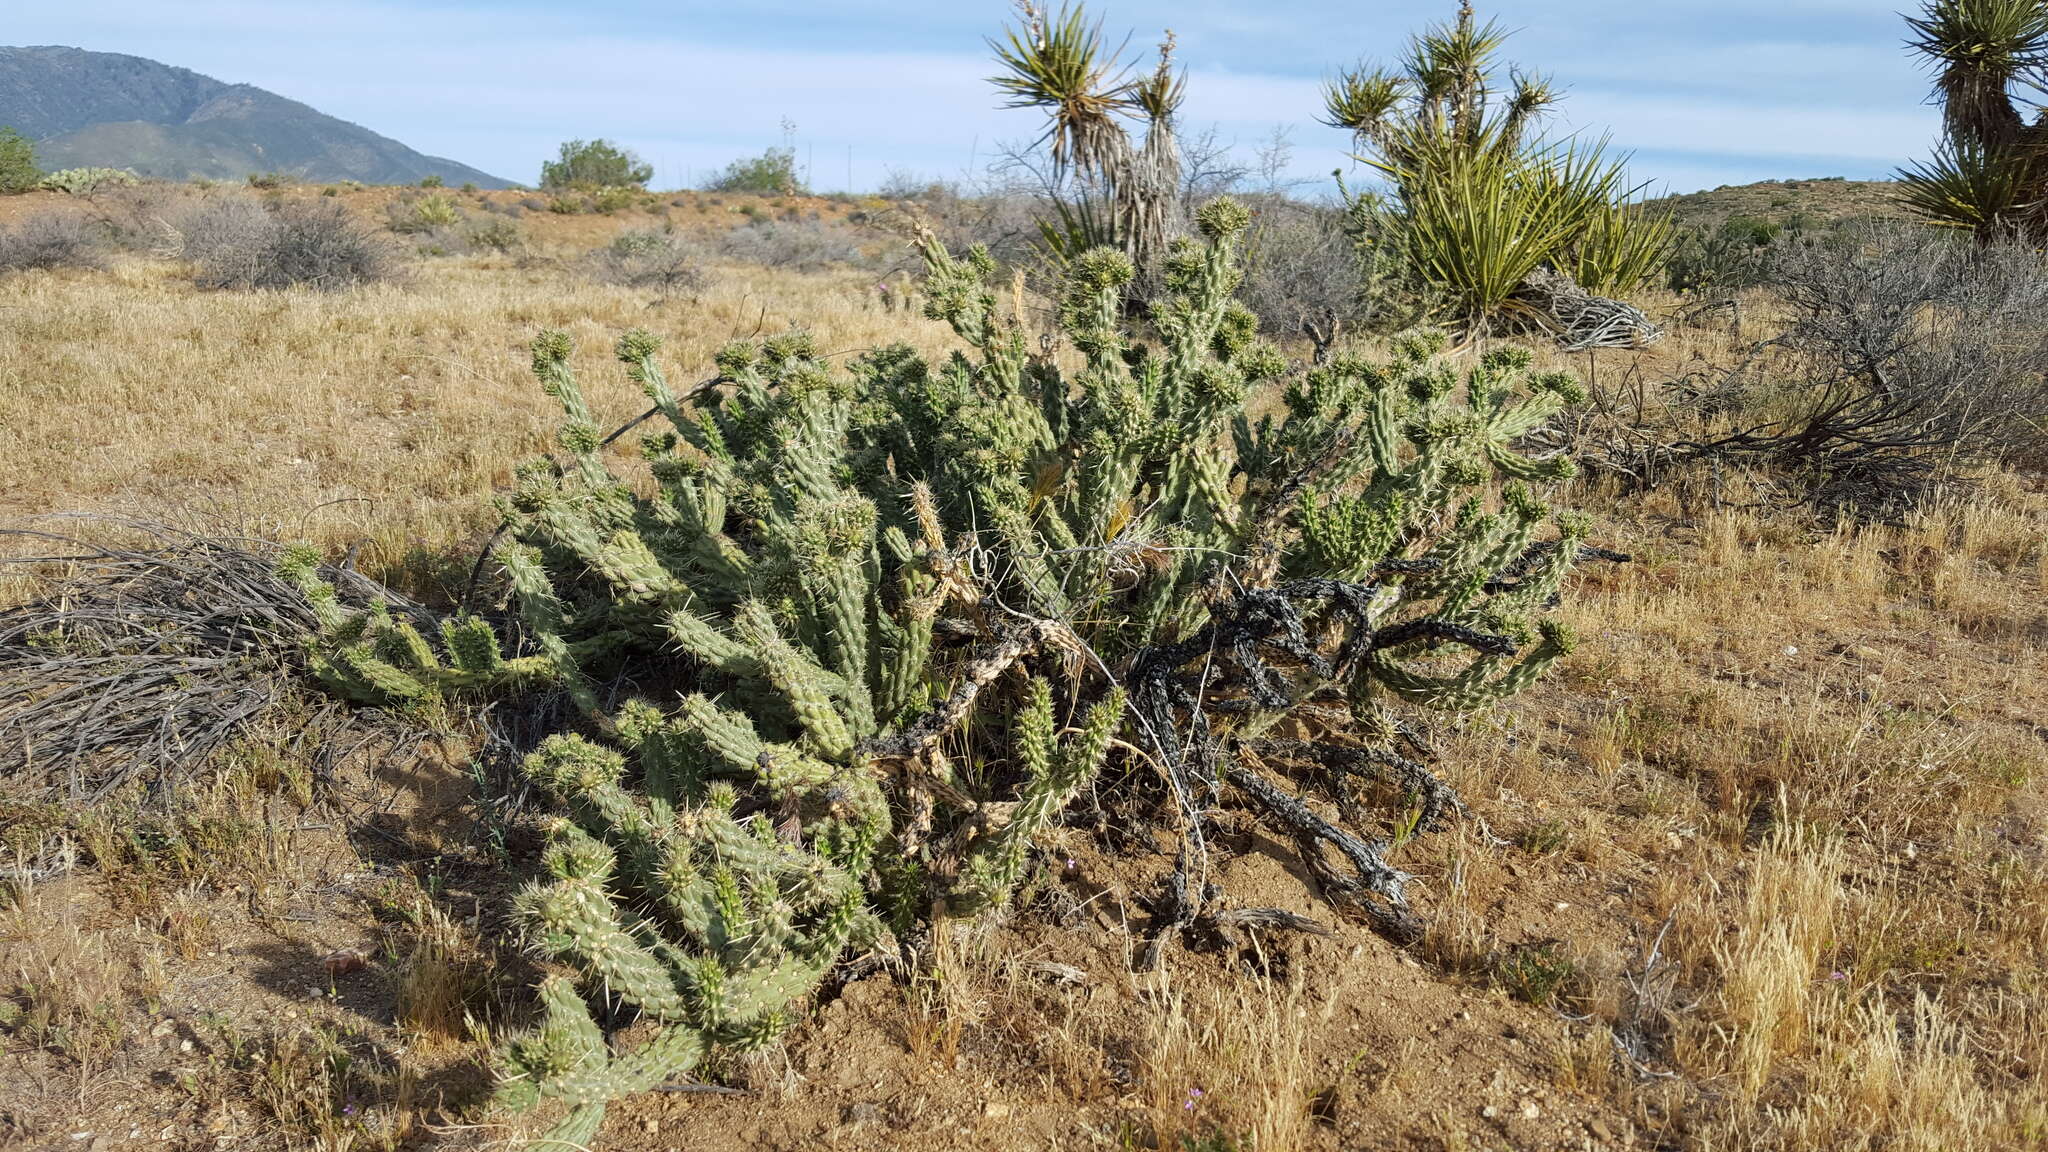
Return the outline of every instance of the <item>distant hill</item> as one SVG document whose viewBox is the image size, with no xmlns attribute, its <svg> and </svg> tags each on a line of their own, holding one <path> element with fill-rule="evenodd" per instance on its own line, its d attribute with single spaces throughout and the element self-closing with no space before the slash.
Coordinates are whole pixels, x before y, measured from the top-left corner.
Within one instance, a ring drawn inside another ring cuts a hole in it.
<svg viewBox="0 0 2048 1152">
<path fill-rule="evenodd" d="M 453 186 L 468 182 L 487 188 L 508 188 L 509 182 L 450 160 L 424 155 L 396 141 L 257 87 L 233 84 L 140 57 L 53 46 L 0 48 L 0 126 L 12 126 L 35 142 L 39 163 L 46 169 L 97 166 L 129 168 L 146 177 L 174 180 L 202 178 L 239 180 L 252 173 L 277 171 L 315 182 L 351 179 L 370 184 L 412 184 L 434 174 Z"/>
<path fill-rule="evenodd" d="M 1801 225 L 1809 230 L 1849 219 L 1902 219 L 1909 214 L 1896 202 L 1897 184 L 1891 181 L 1851 181 L 1840 179 L 1790 179 L 1721 187 L 1716 189 L 1662 198 L 1651 203 L 1670 209 L 1681 224 L 1716 228 L 1729 218 L 1739 216 L 1765 220 L 1783 226 Z"/>
</svg>

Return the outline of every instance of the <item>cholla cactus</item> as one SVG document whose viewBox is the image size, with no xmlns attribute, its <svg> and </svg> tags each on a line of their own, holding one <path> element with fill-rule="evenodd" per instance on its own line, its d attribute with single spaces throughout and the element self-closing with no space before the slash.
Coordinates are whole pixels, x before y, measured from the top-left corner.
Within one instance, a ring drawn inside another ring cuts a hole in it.
<svg viewBox="0 0 2048 1152">
<path fill-rule="evenodd" d="M 1332 842 L 1359 867 L 1362 888 L 1385 901 L 1366 910 L 1397 939 L 1415 931 L 1384 850 L 1343 833 L 1227 763 L 1231 752 L 1281 751 L 1264 737 L 1278 719 L 1320 697 L 1349 706 L 1361 733 L 1382 743 L 1369 757 L 1343 756 L 1352 773 L 1393 777 L 1435 819 L 1456 801 L 1428 770 L 1383 746 L 1402 727 L 1396 703 L 1466 713 L 1521 691 L 1573 646 L 1569 630 L 1545 616 L 1583 547 L 1584 519 L 1549 514 L 1534 487 L 1572 475 L 1568 459 L 1525 455 L 1516 444 L 1585 394 L 1568 374 L 1532 373 L 1526 350 L 1500 347 L 1458 372 L 1436 334 L 1402 337 L 1384 364 L 1342 355 L 1286 383 L 1279 412 L 1254 416 L 1247 401 L 1288 373 L 1284 358 L 1257 338 L 1254 317 L 1233 299 L 1248 212 L 1224 199 L 1197 213 L 1201 239 L 1179 241 L 1165 264 L 1165 294 L 1151 305 L 1151 340 L 1121 322 L 1121 301 L 1134 269 L 1120 253 L 1101 249 L 1074 260 L 1058 305 L 1060 330 L 1082 361 L 1071 375 L 999 315 L 991 261 L 979 251 L 958 259 L 925 237 L 930 316 L 947 321 L 971 349 L 934 368 L 900 348 L 869 356 L 859 371 L 871 418 L 855 431 L 902 473 L 928 478 L 955 520 L 978 524 L 1000 594 L 1047 616 L 1073 620 L 1098 651 L 1119 662 L 1192 823 L 1229 778 L 1301 838 Z M 1229 740 L 1212 739 L 1207 714 L 1220 709 L 1236 714 Z"/>
<path fill-rule="evenodd" d="M 128 169 L 104 167 L 85 167 L 54 171 L 43 176 L 39 186 L 45 190 L 58 191 L 75 196 L 88 196 L 108 188 L 138 184 L 138 177 Z"/>
<path fill-rule="evenodd" d="M 559 332 L 535 340 L 532 367 L 565 414 L 560 457 L 525 465 L 502 507 L 519 646 L 508 650 L 482 621 L 455 621 L 433 642 L 403 612 L 345 612 L 297 561 L 327 631 L 316 669 L 338 692 L 399 702 L 533 682 L 567 689 L 597 735 L 552 737 L 525 768 L 570 814 L 551 829 L 544 877 L 517 902 L 535 949 L 580 976 L 543 985 L 543 1021 L 502 1048 L 503 1104 L 569 1103 L 552 1141 L 587 1145 L 608 1098 L 660 1084 L 714 1049 L 765 1043 L 848 946 L 891 924 L 1000 905 L 1024 877 L 1033 841 L 1097 775 L 1121 734 L 1128 693 L 1189 820 L 1190 843 L 1231 786 L 1306 844 L 1331 843 L 1351 860 L 1368 914 L 1399 935 L 1405 905 L 1385 848 L 1335 828 L 1249 765 L 1260 756 L 1318 760 L 1333 777 L 1380 775 L 1419 798 L 1425 825 L 1457 802 L 1427 769 L 1381 748 L 1267 740 L 1273 721 L 1318 698 L 1347 703 L 1371 737 L 1395 732 L 1397 703 L 1465 710 L 1519 690 L 1570 645 L 1545 615 L 1585 531 L 1566 517 L 1549 540 L 1533 485 L 1568 474 L 1566 462 L 1522 455 L 1514 444 L 1578 394 L 1568 378 L 1529 375 L 1527 356 L 1499 350 L 1458 376 L 1429 339 L 1406 340 L 1387 365 L 1342 358 L 1286 385 L 1280 412 L 1254 419 L 1247 398 L 1289 371 L 1232 296 L 1246 210 L 1222 200 L 1199 214 L 1203 241 L 1177 245 L 1145 339 L 1120 319 L 1129 260 L 1106 250 L 1077 258 L 1060 302 L 1061 329 L 1081 356 L 1071 376 L 998 313 L 985 254 L 956 259 L 927 239 L 929 305 L 969 346 L 937 366 L 895 347 L 835 374 L 800 333 L 721 352 L 718 379 L 684 399 L 664 381 L 652 336 L 629 332 L 615 351 L 667 425 L 641 442 L 653 493 L 616 474 Z M 631 1052 L 611 1052 L 584 995 L 624 1004 L 659 1029 Z M 626 683 L 652 696 L 610 709 L 601 685 Z M 1168 919 L 1185 923 L 1200 911 L 1183 882 Z"/>
<path fill-rule="evenodd" d="M 1571 476 L 1568 459 L 1523 455 L 1515 443 L 1585 394 L 1570 375 L 1530 373 L 1527 351 L 1498 347 L 1460 375 L 1449 366 L 1440 335 L 1404 336 L 1387 364 L 1340 356 L 1288 384 L 1281 412 L 1254 418 L 1246 400 L 1287 371 L 1281 355 L 1255 338 L 1256 322 L 1233 298 L 1246 210 L 1224 199 L 1198 213 L 1204 242 L 1183 241 L 1169 259 L 1166 296 L 1151 306 L 1157 345 L 1139 343 L 1118 321 L 1119 298 L 1133 271 L 1121 254 L 1102 249 L 1077 260 L 1060 303 L 1060 327 L 1084 360 L 1070 377 L 1050 357 L 1030 355 L 1022 328 L 999 319 L 986 255 L 957 259 L 926 237 L 932 316 L 948 321 L 975 351 L 935 369 L 901 350 L 870 356 L 861 373 L 872 407 L 890 415 L 871 426 L 876 447 L 950 497 L 953 515 L 985 525 L 1015 595 L 1042 614 L 1091 622 L 1084 630 L 1103 652 L 1127 654 L 1182 639 L 1206 620 L 1200 586 L 1223 573 L 1243 587 L 1307 578 L 1372 583 L 1368 629 L 1417 628 L 1417 643 L 1376 649 L 1352 687 L 1362 699 L 1378 693 L 1464 710 L 1513 694 L 1571 645 L 1562 626 L 1538 622 L 1580 550 L 1584 520 L 1556 517 L 1554 541 L 1535 541 L 1549 514 L 1530 486 Z M 1439 654 L 1453 626 L 1504 636 L 1452 676 L 1406 668 L 1402 655 Z M 1538 638 L 1542 641 L 1516 662 L 1502 654 Z"/>
<path fill-rule="evenodd" d="M 505 689 L 551 678 L 553 663 L 541 657 L 505 658 L 497 635 L 488 622 L 472 616 L 437 622 L 436 643 L 428 639 L 417 614 L 393 613 L 391 605 L 376 600 L 363 612 L 343 606 L 333 586 L 319 576 L 320 556 L 302 547 L 287 552 L 280 571 L 308 600 L 320 625 L 319 639 L 309 659 L 310 671 L 325 688 L 346 699 L 373 704 L 401 704 L 421 702 L 463 692 Z"/>
<path fill-rule="evenodd" d="M 983 583 L 946 544 L 937 502 L 924 486 L 889 480 L 849 446 L 854 389 L 829 373 L 800 334 L 725 351 L 719 365 L 730 397 L 700 410 L 686 409 L 659 372 L 655 339 L 637 331 L 620 340 L 616 353 L 670 426 L 641 445 L 659 493 L 645 498 L 612 471 L 560 333 L 535 341 L 534 370 L 565 411 L 564 459 L 527 465 L 503 508 L 516 543 L 501 553 L 532 653 L 488 665 L 497 684 L 524 676 L 567 687 L 605 733 L 605 743 L 558 735 L 526 761 L 528 775 L 564 802 L 572 816 L 551 830 L 546 879 L 525 891 L 517 907 L 538 950 L 661 1026 L 658 1037 L 630 1053 L 609 1055 L 580 1000 L 551 987 L 540 1028 L 505 1045 L 502 1102 L 517 1107 L 556 1097 L 574 1108 L 551 1139 L 575 1142 L 607 1098 L 649 1087 L 688 1068 L 712 1047 L 744 1048 L 771 1040 L 848 945 L 874 934 L 867 884 L 881 849 L 924 870 L 927 882 L 898 899 L 970 910 L 1002 901 L 1021 876 L 1029 843 L 1100 768 L 1123 710 L 1120 693 L 1096 704 L 1078 736 L 1053 739 L 1051 681 L 1027 677 L 1025 719 L 1015 724 L 1016 796 L 968 796 L 951 777 L 942 748 L 970 718 L 981 693 L 1060 635 L 1048 620 L 1029 630 L 983 622 L 978 652 L 938 642 L 935 621 L 976 599 Z M 332 678 L 400 696 L 465 687 L 481 678 L 445 672 L 405 626 L 374 616 L 337 624 Z M 607 712 L 591 687 L 627 663 L 686 692 L 669 707 L 642 700 Z M 940 799 L 903 829 L 895 811 L 919 794 Z M 481 626 L 455 625 L 467 651 Z"/>
</svg>

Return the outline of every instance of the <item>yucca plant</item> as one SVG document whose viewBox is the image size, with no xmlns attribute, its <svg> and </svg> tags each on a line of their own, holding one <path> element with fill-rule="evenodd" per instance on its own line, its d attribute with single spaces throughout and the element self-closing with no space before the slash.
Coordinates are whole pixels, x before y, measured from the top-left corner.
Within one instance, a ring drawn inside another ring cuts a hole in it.
<svg viewBox="0 0 2048 1152">
<path fill-rule="evenodd" d="M 1136 77 L 1121 59 L 1122 46 L 1110 47 L 1098 22 L 1090 22 L 1081 4 L 1063 5 L 1056 14 L 1019 0 L 1020 24 L 989 43 L 1002 72 L 990 80 L 1014 108 L 1039 108 L 1047 112 L 1047 126 L 1039 142 L 1048 147 L 1054 184 L 1067 190 L 1054 196 L 1058 220 L 1044 225 L 1047 255 L 1057 264 L 1087 248 L 1110 243 L 1146 269 L 1162 256 L 1180 212 L 1181 155 L 1173 123 L 1184 95 L 1184 81 L 1173 65 L 1174 37 L 1169 33 L 1159 47 L 1157 63 L 1151 73 Z M 1133 142 L 1128 124 L 1144 124 L 1143 142 Z"/>
<path fill-rule="evenodd" d="M 2048 144 L 2048 110 L 2037 106 L 2023 110 L 2015 92 L 2048 84 L 2048 4 L 2038 0 L 1927 0 L 1918 16 L 1908 16 L 1909 46 L 1923 55 L 1935 73 L 1936 98 L 1943 104 L 1946 140 L 1932 158 L 1899 171 L 1902 202 L 1933 224 L 1969 230 L 1982 242 L 2017 235 L 2036 241 L 2048 232 L 2048 164 L 2042 160 Z"/>
<path fill-rule="evenodd" d="M 1671 237 L 1669 217 L 1634 204 L 1642 188 L 1628 183 L 1624 162 L 1609 155 L 1604 141 L 1545 142 L 1536 131 L 1559 97 L 1549 80 L 1517 70 L 1502 84 L 1494 61 L 1507 35 L 1494 21 L 1481 24 L 1468 1 L 1452 24 L 1429 28 L 1414 38 L 1398 67 L 1349 69 L 1325 87 L 1325 123 L 1351 132 L 1364 160 L 1388 184 L 1384 201 L 1371 215 L 1375 242 L 1401 254 L 1450 320 L 1471 332 L 1506 314 L 1537 306 L 1521 292 L 1530 275 L 1540 269 L 1572 276 L 1590 291 L 1623 295 L 1641 288 L 1660 267 Z"/>
</svg>

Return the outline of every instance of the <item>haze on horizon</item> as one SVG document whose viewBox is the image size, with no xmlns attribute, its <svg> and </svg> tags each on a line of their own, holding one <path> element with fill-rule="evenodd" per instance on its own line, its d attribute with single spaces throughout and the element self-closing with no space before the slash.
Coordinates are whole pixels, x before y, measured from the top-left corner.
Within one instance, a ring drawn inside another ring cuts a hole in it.
<svg viewBox="0 0 2048 1152">
<path fill-rule="evenodd" d="M 892 172 L 952 180 L 977 177 L 1000 141 L 1028 142 L 1042 124 L 1037 113 L 1001 108 L 984 39 L 1015 17 L 1007 0 L 868 0 L 858 3 L 752 0 L 748 4 L 627 0 L 576 6 L 532 0 L 445 0 L 415 4 L 382 0 L 70 0 L 64 5 L 16 3 L 4 33 L 12 44 L 57 44 L 129 54 L 264 88 L 436 154 L 529 184 L 562 139 L 604 135 L 653 162 L 658 187 L 695 185 L 731 161 L 782 141 L 784 120 L 816 189 L 874 189 Z M 1674 193 L 1772 178 L 1883 178 L 1932 147 L 1939 114 L 1925 103 L 1929 79 L 1905 53 L 1900 14 L 1870 0 L 1662 0 L 1618 13 L 1610 0 L 1496 0 L 1481 9 L 1516 31 L 1503 58 L 1553 76 L 1568 93 L 1555 129 L 1604 135 L 1633 156 L 1633 179 Z M 1202 0 L 1117 0 L 1089 5 L 1115 38 L 1130 31 L 1129 58 L 1145 61 L 1162 28 L 1172 27 L 1190 80 L 1182 134 L 1214 128 L 1247 158 L 1280 127 L 1293 143 L 1291 172 L 1312 187 L 1349 162 L 1346 135 L 1317 123 L 1320 82 L 1341 65 L 1396 55 L 1412 30 L 1456 13 L 1452 0 L 1368 10 L 1324 0 L 1281 6 Z"/>
</svg>

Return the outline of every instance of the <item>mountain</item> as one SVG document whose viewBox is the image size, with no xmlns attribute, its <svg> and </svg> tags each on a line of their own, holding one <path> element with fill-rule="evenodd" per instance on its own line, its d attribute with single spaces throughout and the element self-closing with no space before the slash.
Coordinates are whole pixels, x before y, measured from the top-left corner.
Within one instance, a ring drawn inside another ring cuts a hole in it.
<svg viewBox="0 0 2048 1152">
<path fill-rule="evenodd" d="M 1851 181 L 1838 178 L 1770 180 L 1746 185 L 1734 185 L 1650 201 L 1653 206 L 1669 209 L 1679 222 L 1712 230 L 1732 217 L 1746 217 L 1786 226 L 1821 227 L 1845 220 L 1909 218 L 1909 214 L 1898 199 L 1898 184 L 1893 181 Z"/>
<path fill-rule="evenodd" d="M 38 161 L 44 169 L 97 166 L 129 168 L 146 177 L 176 180 L 200 178 L 239 180 L 254 172 L 280 172 L 313 182 L 351 179 L 372 184 L 414 184 L 433 174 L 452 185 L 468 182 L 487 188 L 508 188 L 508 182 L 454 161 L 423 155 L 396 141 L 257 87 L 233 84 L 140 57 L 54 46 L 0 47 L 0 126 L 12 126 L 35 142 Z"/>
</svg>

